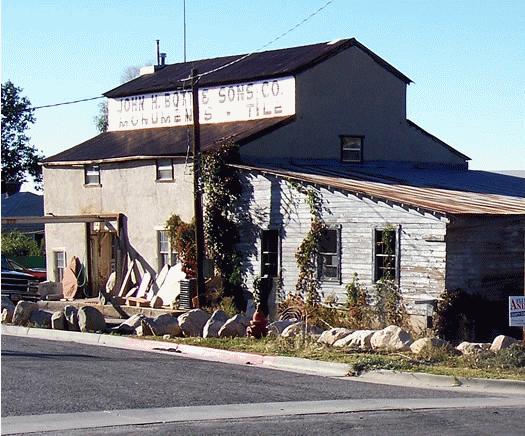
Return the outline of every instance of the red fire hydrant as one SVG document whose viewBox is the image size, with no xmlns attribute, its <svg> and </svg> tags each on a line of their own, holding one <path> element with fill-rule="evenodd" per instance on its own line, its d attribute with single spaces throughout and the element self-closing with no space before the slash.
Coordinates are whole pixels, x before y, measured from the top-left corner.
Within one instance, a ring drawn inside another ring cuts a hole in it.
<svg viewBox="0 0 525 436">
<path fill-rule="evenodd" d="M 260 308 L 259 304 L 250 322 L 246 332 L 247 336 L 254 337 L 258 339 L 266 336 L 268 332 L 267 327 L 267 320 L 264 314 Z"/>
</svg>

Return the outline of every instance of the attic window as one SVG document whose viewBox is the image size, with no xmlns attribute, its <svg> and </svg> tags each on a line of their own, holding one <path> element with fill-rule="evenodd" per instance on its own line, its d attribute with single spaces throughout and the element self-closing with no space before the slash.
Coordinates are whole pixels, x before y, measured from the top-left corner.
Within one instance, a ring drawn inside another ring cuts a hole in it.
<svg viewBox="0 0 525 436">
<path fill-rule="evenodd" d="M 86 165 L 85 168 L 85 185 L 98 186 L 100 186 L 100 166 L 98 165 Z"/>
<path fill-rule="evenodd" d="M 156 161 L 157 175 L 157 181 L 173 181 L 174 179 L 173 159 L 160 159 Z"/>
<path fill-rule="evenodd" d="M 363 144 L 364 136 L 348 135 L 340 135 L 341 145 L 341 162 L 361 163 L 363 160 Z"/>
</svg>

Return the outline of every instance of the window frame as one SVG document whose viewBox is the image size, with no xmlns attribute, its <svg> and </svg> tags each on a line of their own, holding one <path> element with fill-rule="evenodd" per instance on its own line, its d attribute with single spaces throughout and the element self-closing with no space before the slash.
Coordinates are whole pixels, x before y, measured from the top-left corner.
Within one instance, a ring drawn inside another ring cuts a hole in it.
<svg viewBox="0 0 525 436">
<path fill-rule="evenodd" d="M 317 276 L 320 282 L 324 282 L 337 283 L 341 284 L 342 274 L 341 275 L 342 257 L 341 255 L 342 251 L 342 226 L 339 224 L 328 224 L 325 228 L 326 231 L 336 231 L 336 252 L 321 252 L 320 247 L 317 247 Z M 337 268 L 337 272 L 336 277 L 323 276 L 323 264 L 322 260 L 323 256 L 333 256 L 337 256 L 337 264 L 335 265 Z"/>
<path fill-rule="evenodd" d="M 158 272 L 167 264 L 171 267 L 178 263 L 178 254 L 173 248 L 169 236 L 167 229 L 156 229 L 157 237 L 157 254 Z M 168 246 L 168 251 L 161 251 L 161 242 L 166 242 Z M 160 240 L 162 235 L 165 235 L 166 239 L 165 241 Z M 166 255 L 168 262 L 164 262 Z"/>
<path fill-rule="evenodd" d="M 175 180 L 174 175 L 174 159 L 172 158 L 163 158 L 161 159 L 156 159 L 156 182 L 165 183 L 173 182 Z M 171 173 L 169 178 L 167 178 L 161 177 L 161 171 L 166 171 L 168 167 L 167 163 L 166 165 L 161 165 L 161 161 L 170 162 Z"/>
<path fill-rule="evenodd" d="M 56 283 L 57 282 L 62 282 L 64 275 L 65 270 L 67 267 L 67 263 L 66 250 L 64 249 L 53 249 L 53 269 Z M 63 264 L 61 267 L 58 263 L 58 257 L 59 253 L 63 255 Z"/>
<path fill-rule="evenodd" d="M 394 244 L 394 264 L 393 268 L 394 273 L 394 277 L 392 281 L 399 286 L 400 280 L 400 258 L 401 248 L 400 244 L 401 240 L 401 225 L 395 225 L 393 229 L 390 230 L 394 232 L 395 239 Z M 376 260 L 378 256 L 377 251 L 377 232 L 379 231 L 383 232 L 387 230 L 387 226 L 375 226 L 372 230 L 372 282 L 376 283 L 383 277 L 379 277 L 378 271 L 378 267 L 376 263 Z"/>
<path fill-rule="evenodd" d="M 265 255 L 275 254 L 277 256 L 275 264 L 276 264 L 276 271 L 275 275 L 268 275 L 272 278 L 280 277 L 281 265 L 281 233 L 279 228 L 271 227 L 266 229 L 261 230 L 260 237 L 260 243 L 261 241 L 260 250 L 260 271 L 261 277 L 265 276 L 265 272 L 263 260 Z M 264 244 L 263 240 L 265 232 L 275 232 L 277 235 L 277 252 L 268 251 L 264 251 Z"/>
<path fill-rule="evenodd" d="M 101 168 L 100 164 L 88 164 L 84 165 L 84 186 L 89 187 L 97 187 L 101 186 Z M 94 174 L 98 180 L 95 182 L 89 181 L 88 177 L 93 177 Z"/>
<path fill-rule="evenodd" d="M 340 161 L 343 163 L 363 163 L 364 147 L 364 141 L 365 135 L 343 134 L 339 135 L 340 141 Z M 348 151 L 359 151 L 359 160 L 346 160 L 343 158 L 344 154 L 344 141 L 346 138 L 359 139 L 360 141 L 360 145 L 358 150 L 353 149 Z"/>
</svg>

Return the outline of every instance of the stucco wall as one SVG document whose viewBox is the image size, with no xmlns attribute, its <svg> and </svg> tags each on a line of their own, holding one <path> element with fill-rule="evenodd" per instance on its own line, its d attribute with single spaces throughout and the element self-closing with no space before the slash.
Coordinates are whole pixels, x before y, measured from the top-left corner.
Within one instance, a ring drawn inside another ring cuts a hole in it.
<svg viewBox="0 0 525 436">
<path fill-rule="evenodd" d="M 446 251 L 445 240 L 446 222 L 440 218 L 376 201 L 322 188 L 321 192 L 325 199 L 324 219 L 327 225 L 341 225 L 341 282 L 322 282 L 321 290 L 325 297 L 334 293 L 342 304 L 345 300 L 345 286 L 351 282 L 354 273 L 358 274 L 361 283 L 373 288 L 373 229 L 389 224 L 401 227 L 400 252 L 400 287 L 412 314 L 422 315 L 423 307 L 413 305 L 414 297 L 424 293 L 437 296 L 444 291 L 445 283 Z M 244 263 L 248 287 L 252 286 L 254 275 L 261 273 L 260 256 L 260 229 L 281 228 L 281 268 L 285 293 L 294 292 L 298 274 L 295 253 L 310 227 L 310 213 L 304 197 L 286 182 L 274 177 L 255 176 L 244 173 L 243 178 L 243 192 L 242 201 L 250 205 L 251 223 L 242 226 L 240 250 L 245 254 Z"/>
<path fill-rule="evenodd" d="M 84 187 L 84 171 L 82 167 L 44 167 L 44 210 L 46 214 L 63 215 L 122 213 L 127 217 L 127 228 L 130 245 L 139 252 L 150 268 L 157 269 L 157 240 L 156 229 L 163 226 L 169 216 L 174 213 L 179 214 L 183 220 L 190 221 L 193 215 L 193 177 L 183 163 L 176 163 L 174 167 L 174 182 L 156 182 L 156 169 L 154 160 L 113 164 L 101 164 L 101 187 Z M 68 260 L 74 254 L 83 262 L 87 257 L 85 224 L 54 224 L 46 226 L 46 244 L 48 271 L 53 271 L 53 258 L 52 253 L 54 248 L 65 248 Z"/>
<path fill-rule="evenodd" d="M 416 129 L 409 127 L 406 121 L 406 84 L 401 80 L 375 62 L 372 58 L 355 46 L 296 76 L 296 121 L 241 147 L 241 156 L 249 158 L 265 158 L 340 159 L 340 135 L 364 135 L 364 160 L 389 160 L 459 164 L 465 161 Z"/>
</svg>

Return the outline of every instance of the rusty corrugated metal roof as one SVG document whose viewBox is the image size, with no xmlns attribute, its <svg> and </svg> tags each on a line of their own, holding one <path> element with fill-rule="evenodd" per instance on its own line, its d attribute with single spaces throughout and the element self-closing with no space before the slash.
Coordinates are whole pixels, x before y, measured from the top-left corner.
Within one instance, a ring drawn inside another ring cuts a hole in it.
<svg viewBox="0 0 525 436">
<path fill-rule="evenodd" d="M 467 214 L 516 215 L 525 215 L 525 198 L 428 187 L 417 187 L 393 182 L 389 183 L 365 180 L 366 178 L 355 179 L 350 177 L 338 177 L 295 171 L 273 167 L 269 167 L 249 165 L 233 165 L 242 170 L 262 172 L 261 173 L 336 189 L 367 197 L 396 203 L 401 205 L 435 212 L 446 215 Z"/>
<path fill-rule="evenodd" d="M 232 65 L 201 77 L 199 81 L 199 86 L 208 86 L 267 78 L 272 78 L 287 75 L 294 75 L 352 46 L 357 47 L 369 55 L 379 64 L 407 84 L 412 81 L 390 64 L 353 38 L 331 42 L 326 42 L 310 45 L 254 53 L 248 56 L 244 55 L 237 55 L 198 60 L 168 65 L 151 74 L 140 76 L 105 93 L 105 97 L 114 98 L 182 88 L 184 82 L 191 74 L 192 67 L 198 69 L 199 74 L 214 70 L 232 62 Z"/>
<path fill-rule="evenodd" d="M 44 164 L 75 162 L 108 161 L 115 159 L 130 158 L 143 156 L 154 157 L 186 155 L 188 148 L 188 134 L 191 145 L 193 135 L 191 126 L 178 126 L 147 129 L 105 132 L 80 144 L 44 160 Z M 279 127 L 294 119 L 293 116 L 248 121 L 201 125 L 201 150 L 205 151 L 213 147 L 218 143 L 230 140 L 240 144 L 250 139 Z"/>
</svg>

